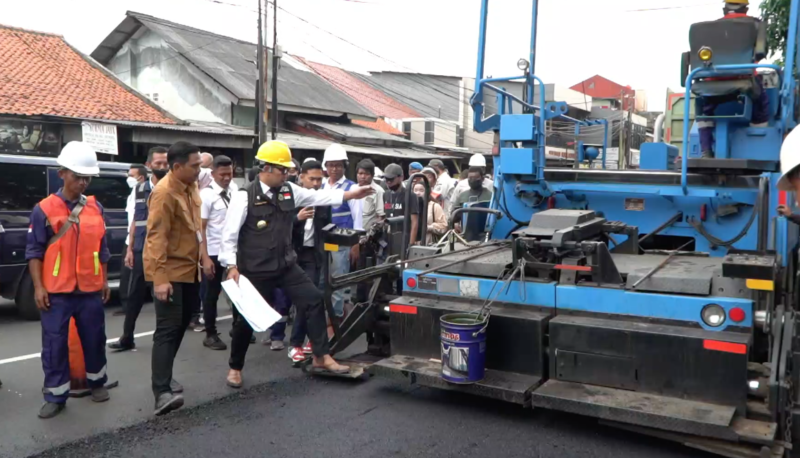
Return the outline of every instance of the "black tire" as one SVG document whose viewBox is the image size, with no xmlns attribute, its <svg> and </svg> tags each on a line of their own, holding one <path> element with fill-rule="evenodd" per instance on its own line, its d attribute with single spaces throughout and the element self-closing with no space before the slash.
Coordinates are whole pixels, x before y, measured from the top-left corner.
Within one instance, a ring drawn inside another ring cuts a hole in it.
<svg viewBox="0 0 800 458">
<path fill-rule="evenodd" d="M 25 273 L 21 280 L 20 284 L 18 288 L 15 302 L 18 310 L 19 316 L 28 321 L 40 321 L 40 312 L 35 304 L 34 288 L 32 280 L 29 274 Z"/>
</svg>

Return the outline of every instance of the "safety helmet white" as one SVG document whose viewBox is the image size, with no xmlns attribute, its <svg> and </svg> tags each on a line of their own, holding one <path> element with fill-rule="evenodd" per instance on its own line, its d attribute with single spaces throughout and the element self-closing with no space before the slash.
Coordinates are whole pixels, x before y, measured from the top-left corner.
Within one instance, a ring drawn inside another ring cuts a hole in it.
<svg viewBox="0 0 800 458">
<path fill-rule="evenodd" d="M 303 162 L 303 164 L 313 161 L 316 161 L 316 159 L 312 157 L 310 157 L 306 158 Z"/>
<path fill-rule="evenodd" d="M 374 177 L 377 178 L 383 178 L 383 173 L 382 169 L 377 166 L 375 166 L 375 172 Z"/>
<path fill-rule="evenodd" d="M 469 166 L 472 167 L 486 167 L 486 161 L 485 157 L 481 154 L 473 154 L 470 159 L 469 162 Z"/>
<path fill-rule="evenodd" d="M 94 176 L 99 175 L 99 170 L 96 152 L 91 146 L 86 143 L 78 141 L 73 141 L 66 144 L 57 158 L 57 163 L 64 168 L 70 170 L 79 175 L 88 176 Z"/>
<path fill-rule="evenodd" d="M 782 145 L 780 154 L 781 176 L 777 185 L 778 189 L 782 191 L 793 191 L 794 189 L 790 181 L 790 176 L 794 170 L 800 167 L 800 129 L 795 129 L 787 135 Z"/>
<path fill-rule="evenodd" d="M 332 161 L 348 161 L 347 153 L 345 149 L 342 145 L 337 143 L 332 143 L 325 151 L 323 157 L 322 164 L 324 169 L 327 162 Z"/>
</svg>

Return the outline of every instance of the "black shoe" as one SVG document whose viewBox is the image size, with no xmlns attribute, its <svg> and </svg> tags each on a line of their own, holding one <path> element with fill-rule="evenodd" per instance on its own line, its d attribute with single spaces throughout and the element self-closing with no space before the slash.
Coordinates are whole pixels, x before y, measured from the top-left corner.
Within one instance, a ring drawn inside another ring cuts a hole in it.
<svg viewBox="0 0 800 458">
<path fill-rule="evenodd" d="M 97 403 L 109 401 L 110 397 L 108 390 L 104 387 L 100 387 L 91 390 L 91 395 L 92 401 Z"/>
<path fill-rule="evenodd" d="M 219 335 L 215 335 L 207 337 L 203 342 L 204 346 L 213 350 L 226 350 L 227 346 L 219 337 Z"/>
<path fill-rule="evenodd" d="M 135 349 L 136 346 L 134 342 L 126 342 L 121 339 L 117 341 L 112 342 L 107 345 L 109 349 L 113 350 L 117 352 L 129 351 L 130 350 Z"/>
<path fill-rule="evenodd" d="M 126 311 L 124 309 L 120 309 L 115 311 L 112 313 L 112 316 L 124 316 L 126 315 Z"/>
<path fill-rule="evenodd" d="M 157 397 L 154 415 L 159 416 L 166 414 L 183 406 L 184 402 L 184 398 L 179 394 L 167 393 L 163 393 Z"/>
<path fill-rule="evenodd" d="M 184 387 L 179 383 L 173 379 L 170 383 L 170 388 L 173 394 L 174 393 L 183 393 L 184 391 Z"/>
<path fill-rule="evenodd" d="M 56 416 L 65 409 L 65 404 L 59 403 L 46 402 L 41 408 L 39 414 L 38 412 L 38 417 L 44 419 L 48 419 L 52 418 Z"/>
</svg>

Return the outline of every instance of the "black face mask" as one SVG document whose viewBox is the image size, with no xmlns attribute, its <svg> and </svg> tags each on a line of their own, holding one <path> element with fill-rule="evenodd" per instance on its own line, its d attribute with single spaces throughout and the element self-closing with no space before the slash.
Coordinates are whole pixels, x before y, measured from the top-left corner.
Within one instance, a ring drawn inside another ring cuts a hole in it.
<svg viewBox="0 0 800 458">
<path fill-rule="evenodd" d="M 399 181 L 394 184 L 388 184 L 387 182 L 387 186 L 389 187 L 389 189 L 393 191 L 397 191 L 402 185 L 402 181 Z"/>
<path fill-rule="evenodd" d="M 477 191 L 482 189 L 482 180 L 469 180 L 468 183 L 470 188 L 473 190 Z"/>
<path fill-rule="evenodd" d="M 288 175 L 286 178 L 286 182 L 290 182 L 296 184 L 298 183 L 298 176 L 296 175 Z"/>
<path fill-rule="evenodd" d="M 152 172 L 155 177 L 160 180 L 164 178 L 168 172 L 170 170 L 166 169 L 153 169 Z"/>
</svg>

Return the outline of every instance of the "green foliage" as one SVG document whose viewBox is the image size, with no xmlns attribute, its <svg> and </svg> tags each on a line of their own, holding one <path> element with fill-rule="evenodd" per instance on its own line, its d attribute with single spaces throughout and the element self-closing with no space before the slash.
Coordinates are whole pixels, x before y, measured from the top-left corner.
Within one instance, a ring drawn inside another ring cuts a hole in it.
<svg viewBox="0 0 800 458">
<path fill-rule="evenodd" d="M 762 19 L 767 22 L 767 39 L 768 51 L 771 56 L 779 55 L 782 62 L 786 49 L 786 41 L 788 34 L 788 25 L 790 13 L 790 6 L 791 0 L 764 0 L 761 5 L 761 9 Z"/>
</svg>

